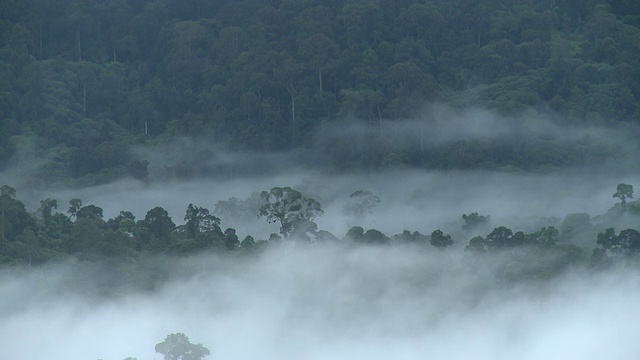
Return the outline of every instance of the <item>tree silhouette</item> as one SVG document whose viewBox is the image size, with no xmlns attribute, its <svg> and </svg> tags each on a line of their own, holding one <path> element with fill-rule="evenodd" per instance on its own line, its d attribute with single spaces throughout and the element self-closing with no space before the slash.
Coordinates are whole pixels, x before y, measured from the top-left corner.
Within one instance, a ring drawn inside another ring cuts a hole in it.
<svg viewBox="0 0 640 360">
<path fill-rule="evenodd" d="M 626 199 L 631 198 L 633 198 L 633 186 L 627 184 L 621 183 L 617 185 L 617 191 L 613 195 L 614 198 L 618 198 L 621 200 L 621 204 L 623 208 L 626 206 Z"/>
<path fill-rule="evenodd" d="M 162 354 L 165 360 L 203 360 L 207 355 L 211 355 L 209 349 L 200 344 L 192 344 L 184 333 L 174 333 L 167 336 L 164 341 L 155 345 L 155 352 Z"/>
</svg>

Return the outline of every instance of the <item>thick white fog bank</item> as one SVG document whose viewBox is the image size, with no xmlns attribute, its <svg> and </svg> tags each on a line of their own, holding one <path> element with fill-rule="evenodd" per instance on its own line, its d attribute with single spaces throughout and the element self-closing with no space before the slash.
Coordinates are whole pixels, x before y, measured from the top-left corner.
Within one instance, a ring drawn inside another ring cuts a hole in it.
<svg viewBox="0 0 640 360">
<path fill-rule="evenodd" d="M 629 269 L 596 274 L 576 272 L 557 279 L 535 283 L 500 284 L 487 272 L 471 270 L 442 253 L 405 247 L 355 248 L 317 246 L 306 248 L 285 245 L 254 258 L 242 259 L 195 257 L 170 264 L 176 274 L 155 292 L 133 292 L 123 297 L 100 298 L 83 293 L 77 282 L 77 275 L 61 266 L 27 272 L 7 270 L 0 274 L 0 359 L 89 359 L 120 360 L 132 355 L 140 360 L 161 359 L 153 347 L 170 333 L 183 332 L 195 343 L 202 343 L 212 351 L 209 359 L 404 359 L 431 358 L 464 359 L 636 359 L 640 357 L 640 344 L 636 341 L 640 311 L 640 273 Z"/>
<path fill-rule="evenodd" d="M 475 212 L 491 216 L 495 225 L 516 226 L 514 218 L 541 217 L 557 217 L 561 219 L 568 214 L 585 212 L 592 216 L 603 214 L 618 201 L 612 197 L 618 183 L 638 184 L 639 175 L 620 176 L 610 172 L 566 172 L 551 174 L 533 174 L 467 171 L 433 172 L 412 170 L 398 170 L 364 175 L 335 175 L 300 171 L 294 174 L 284 174 L 261 178 L 247 178 L 223 181 L 206 179 L 178 182 L 168 182 L 145 184 L 131 179 L 101 186 L 64 191 L 38 190 L 19 190 L 18 194 L 32 210 L 37 209 L 40 200 L 48 197 L 57 198 L 60 212 L 66 212 L 70 198 L 80 198 L 85 205 L 93 204 L 104 209 L 105 219 L 114 217 L 122 210 L 131 211 L 141 220 L 152 207 L 160 206 L 166 208 L 176 224 L 182 223 L 188 203 L 214 210 L 216 202 L 234 197 L 244 202 L 252 193 L 276 187 L 290 186 L 319 201 L 326 214 L 315 220 L 320 229 L 327 230 L 341 238 L 350 227 L 356 225 L 381 230 L 389 236 L 407 230 L 429 233 L 438 228 L 449 231 L 460 230 L 461 215 Z M 257 238 L 267 238 L 271 232 L 278 232 L 278 224 L 268 224 L 264 218 L 258 219 L 257 213 L 242 219 L 222 217 L 222 228 L 235 227 L 241 236 L 252 235 Z M 381 202 L 369 215 L 359 218 L 345 216 L 343 209 L 351 194 L 359 189 L 371 191 L 380 197 Z"/>
</svg>

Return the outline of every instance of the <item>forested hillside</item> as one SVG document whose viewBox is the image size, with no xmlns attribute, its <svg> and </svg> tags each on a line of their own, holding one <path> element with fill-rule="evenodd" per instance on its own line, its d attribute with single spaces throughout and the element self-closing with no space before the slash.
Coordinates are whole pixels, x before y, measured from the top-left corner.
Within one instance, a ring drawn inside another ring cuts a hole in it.
<svg viewBox="0 0 640 360">
<path fill-rule="evenodd" d="M 577 126 L 589 124 L 627 128 L 640 119 L 640 3 L 631 0 L 585 1 L 388 1 L 371 0 L 331 1 L 246 0 L 242 1 L 110 0 L 12 0 L 0 4 L 0 165 L 17 166 L 29 159 L 41 159 L 34 167 L 36 177 L 55 183 L 84 178 L 84 183 L 102 182 L 127 175 L 146 178 L 148 160 L 130 151 L 133 147 L 185 136 L 233 151 L 298 151 L 303 156 L 325 156 L 327 166 L 338 169 L 374 169 L 401 164 L 426 168 L 511 168 L 534 170 L 605 162 L 625 152 L 618 148 L 591 144 L 591 138 L 568 143 L 559 135 L 547 134 L 534 140 L 506 135 L 498 141 L 464 140 L 436 146 L 417 138 L 412 146 L 392 133 L 393 124 L 404 119 L 434 121 L 423 109 L 430 104 L 445 104 L 455 109 L 486 108 L 514 123 L 524 114 L 546 119 L 555 124 Z M 343 136 L 319 137 L 319 129 L 345 130 Z M 191 173 L 188 165 L 173 172 Z M 356 123 L 358 131 L 347 132 Z"/>
</svg>

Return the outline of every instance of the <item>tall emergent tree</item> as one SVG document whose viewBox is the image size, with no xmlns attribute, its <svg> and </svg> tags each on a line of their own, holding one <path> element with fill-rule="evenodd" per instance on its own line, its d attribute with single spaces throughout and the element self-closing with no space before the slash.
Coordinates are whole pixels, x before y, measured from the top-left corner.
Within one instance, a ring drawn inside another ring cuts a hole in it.
<svg viewBox="0 0 640 360">
<path fill-rule="evenodd" d="M 261 196 L 265 203 L 259 210 L 259 217 L 265 216 L 268 222 L 272 223 L 279 222 L 281 226 L 279 232 L 288 238 L 298 230 L 299 224 L 305 224 L 308 229 L 308 222 L 313 222 L 314 218 L 325 213 L 321 208 L 320 204 L 315 200 L 304 196 L 299 192 L 289 187 L 274 187 L 269 192 L 265 191 L 261 191 Z"/>
<path fill-rule="evenodd" d="M 617 185 L 617 191 L 613 195 L 614 198 L 619 198 L 621 201 L 621 205 L 623 209 L 625 208 L 626 204 L 626 199 L 631 198 L 633 198 L 633 186 L 627 184 L 621 183 Z"/>
</svg>

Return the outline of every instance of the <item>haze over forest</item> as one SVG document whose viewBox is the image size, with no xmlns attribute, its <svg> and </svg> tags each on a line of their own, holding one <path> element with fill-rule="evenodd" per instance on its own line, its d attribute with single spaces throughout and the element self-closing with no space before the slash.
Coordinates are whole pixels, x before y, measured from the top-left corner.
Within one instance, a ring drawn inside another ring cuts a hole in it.
<svg viewBox="0 0 640 360">
<path fill-rule="evenodd" d="M 0 3 L 0 358 L 49 359 L 406 359 L 439 357 L 457 359 L 640 358 L 637 341 L 640 287 L 640 203 L 633 189 L 640 185 L 640 2 L 630 0 L 588 1 L 341 1 L 11 0 Z"/>
</svg>

